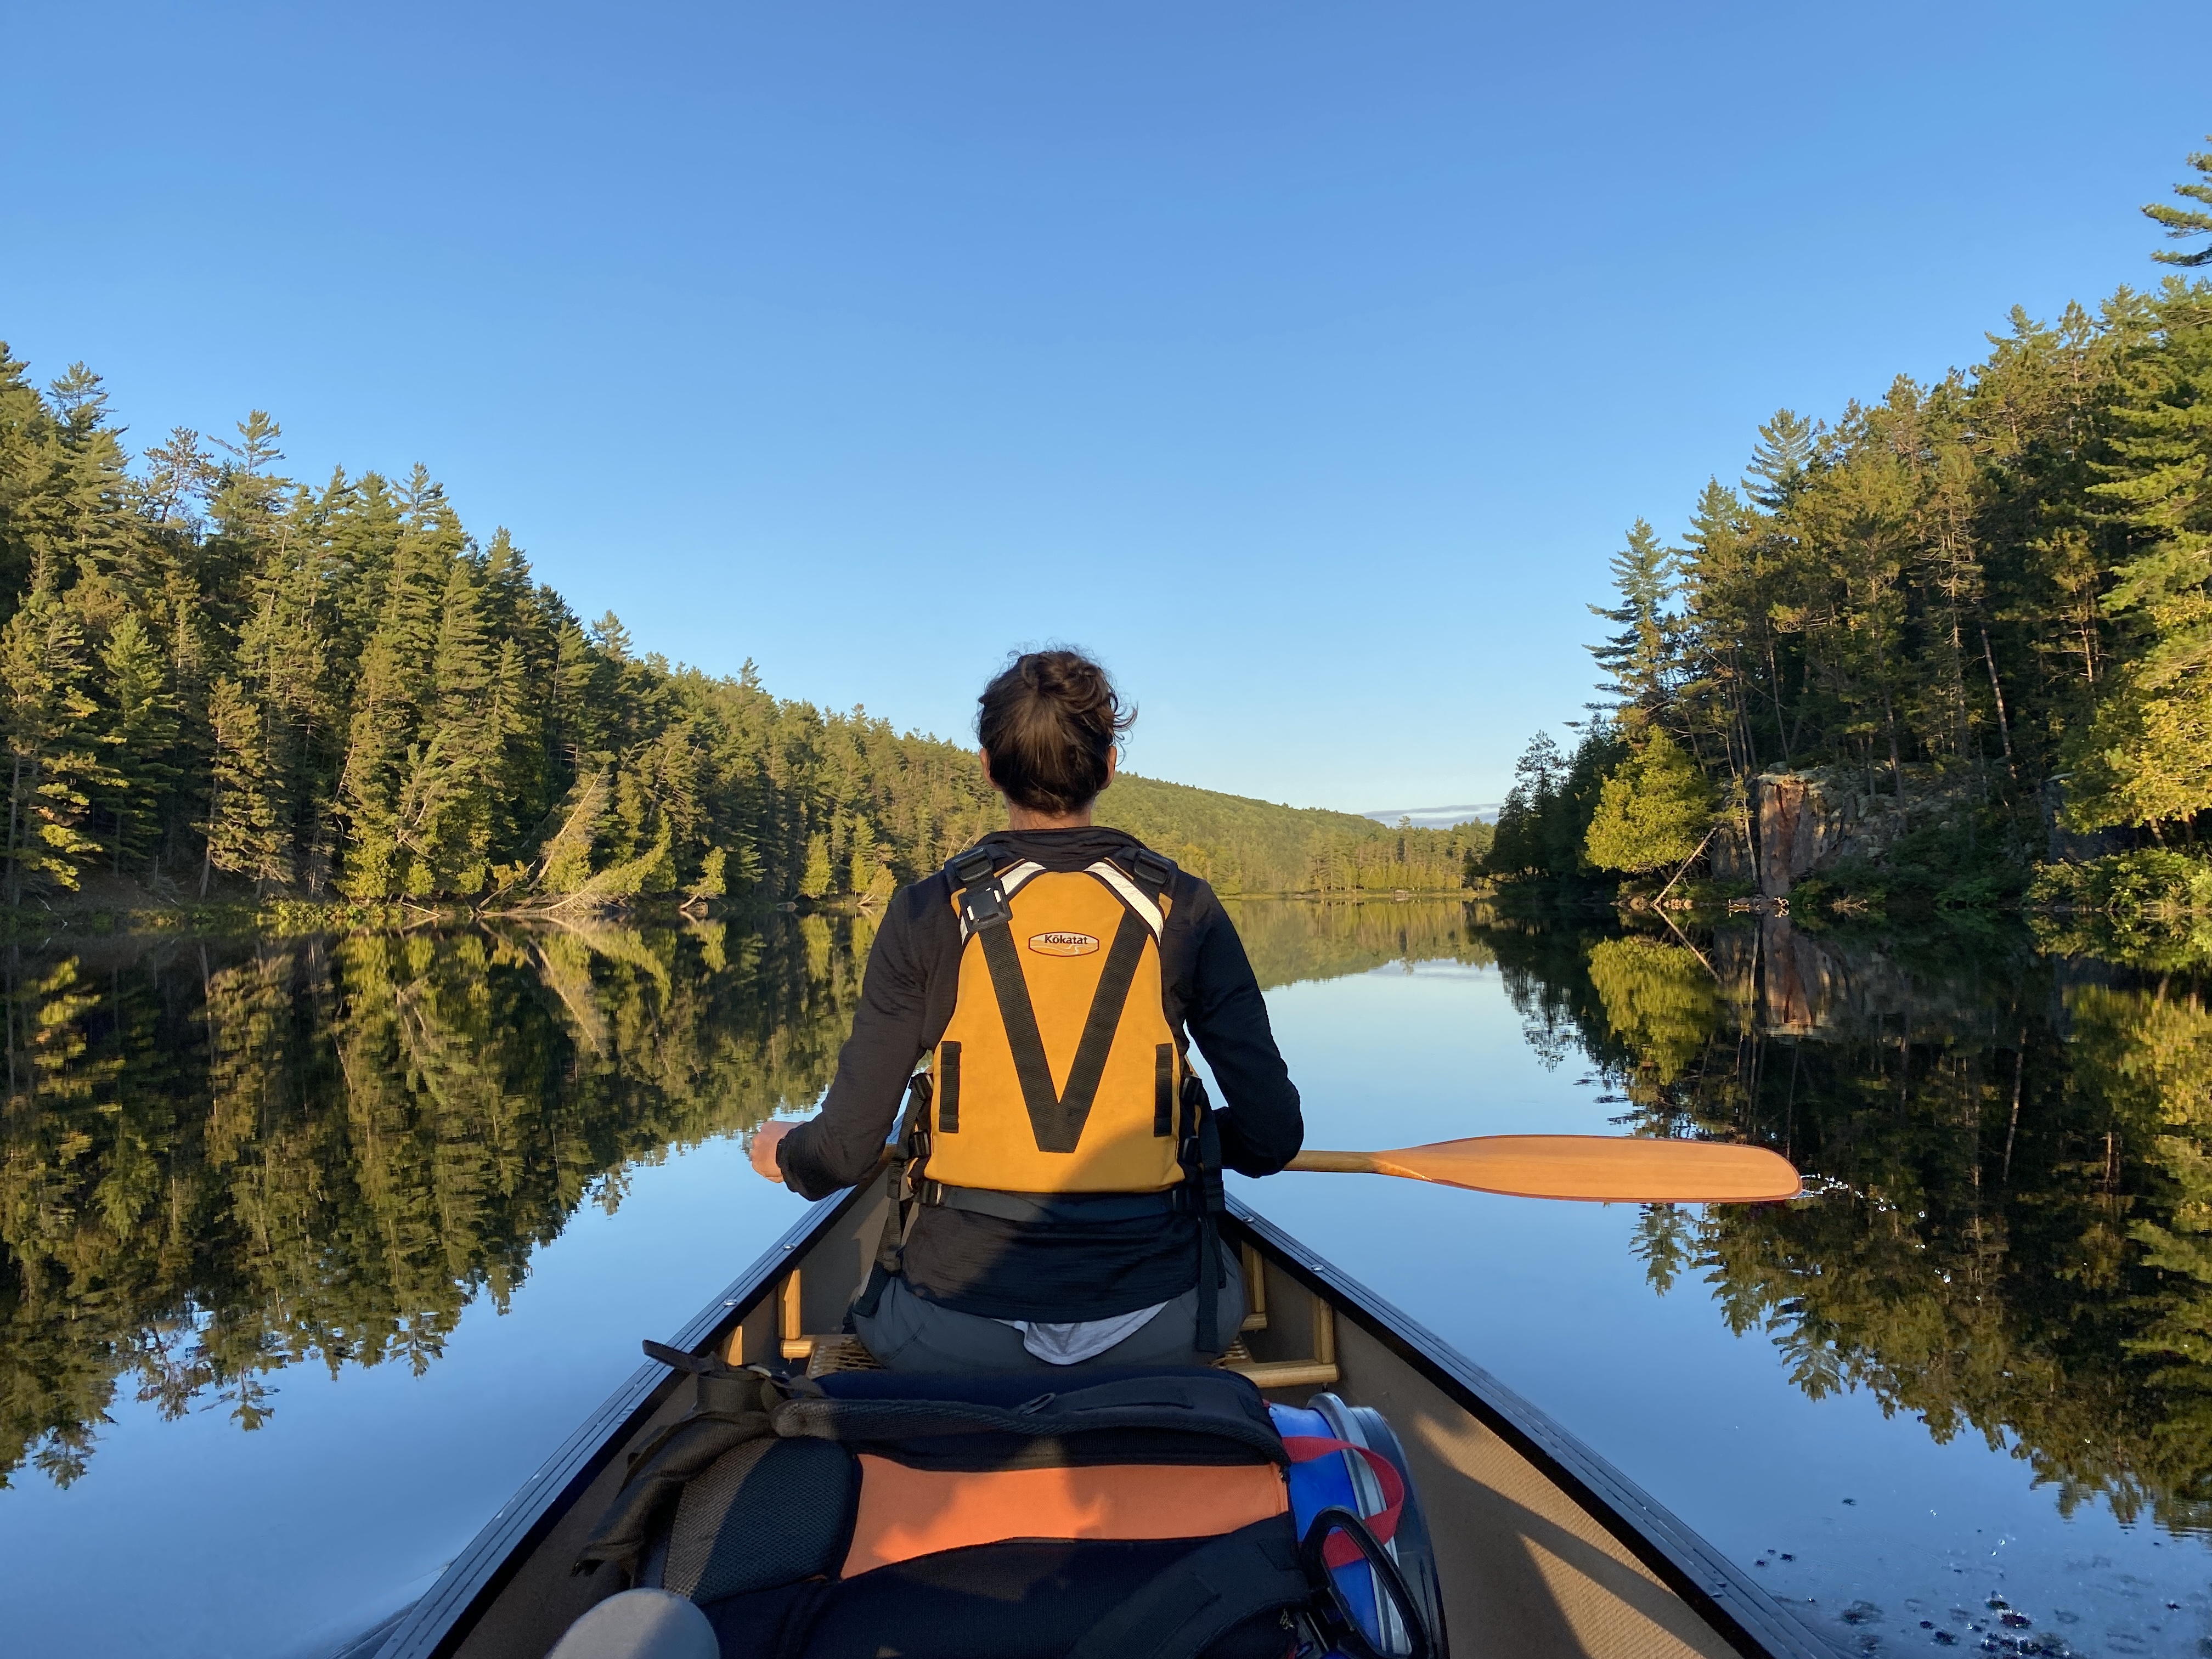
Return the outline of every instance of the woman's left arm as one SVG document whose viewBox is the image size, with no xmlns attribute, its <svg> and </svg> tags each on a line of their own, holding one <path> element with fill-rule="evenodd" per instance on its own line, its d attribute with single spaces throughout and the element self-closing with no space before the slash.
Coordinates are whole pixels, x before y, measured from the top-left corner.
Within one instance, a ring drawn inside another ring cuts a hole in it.
<svg viewBox="0 0 2212 1659">
<path fill-rule="evenodd" d="M 1304 1133 L 1300 1098 L 1272 1033 L 1266 1005 L 1235 927 L 1207 890 L 1194 921 L 1194 956 L 1184 1018 L 1190 1036 L 1203 1054 L 1220 1088 L 1224 1109 L 1218 1113 L 1225 1166 L 1246 1176 L 1261 1176 L 1279 1172 L 1302 1147 Z"/>
</svg>

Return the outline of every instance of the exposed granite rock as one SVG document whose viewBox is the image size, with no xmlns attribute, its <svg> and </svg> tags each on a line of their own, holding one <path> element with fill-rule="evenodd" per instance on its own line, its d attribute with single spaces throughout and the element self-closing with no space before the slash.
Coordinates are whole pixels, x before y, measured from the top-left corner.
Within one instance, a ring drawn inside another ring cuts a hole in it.
<svg viewBox="0 0 2212 1659">
<path fill-rule="evenodd" d="M 1944 773 L 1922 763 L 1904 766 L 1905 797 L 1901 811 L 1892 773 L 1885 764 L 1871 776 L 1855 766 L 1834 765 L 1797 771 L 1765 773 L 1753 781 L 1750 791 L 1756 844 L 1754 863 L 1760 894 L 1767 898 L 1786 897 L 1794 882 L 1852 859 L 1877 860 L 1908 828 L 1933 823 L 1952 829 L 1973 805 L 1978 781 L 1969 772 Z"/>
<path fill-rule="evenodd" d="M 1893 795 L 1869 793 L 1865 774 L 1856 768 L 1833 766 L 1795 772 L 1768 772 L 1753 780 L 1752 796 L 1756 842 L 1755 870 L 1761 895 L 1769 897 L 1786 896 L 1795 881 L 1851 857 L 1876 855 L 1893 839 L 1900 823 Z"/>
</svg>

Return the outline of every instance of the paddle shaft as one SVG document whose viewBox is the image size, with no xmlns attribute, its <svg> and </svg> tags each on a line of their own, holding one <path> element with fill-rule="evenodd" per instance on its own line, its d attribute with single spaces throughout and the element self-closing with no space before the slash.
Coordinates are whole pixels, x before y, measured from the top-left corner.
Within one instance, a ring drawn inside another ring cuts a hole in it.
<svg viewBox="0 0 2212 1659">
<path fill-rule="evenodd" d="M 1374 1174 L 1386 1172 L 1378 1165 L 1376 1154 L 1364 1152 L 1325 1150 L 1307 1150 L 1297 1154 L 1286 1167 L 1292 1171 Z"/>
</svg>

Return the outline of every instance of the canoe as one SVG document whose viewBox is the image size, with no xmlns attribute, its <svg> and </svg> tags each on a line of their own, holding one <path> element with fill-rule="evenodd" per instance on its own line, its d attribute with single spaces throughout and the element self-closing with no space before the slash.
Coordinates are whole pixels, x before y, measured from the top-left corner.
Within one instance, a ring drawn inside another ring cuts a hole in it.
<svg viewBox="0 0 2212 1659">
<path fill-rule="evenodd" d="M 1453 1659 L 1835 1659 L 1836 1652 L 1668 1510 L 1553 1419 L 1409 1317 L 1232 1198 L 1223 1231 L 1243 1258 L 1251 1312 L 1227 1361 L 1274 1398 L 1297 1404 L 1320 1389 L 1383 1413 L 1405 1446 L 1434 1543 Z M 684 1409 L 678 1373 L 649 1360 L 550 1457 L 396 1624 L 345 1649 L 354 1659 L 540 1659 L 576 1616 L 617 1585 L 569 1571 L 580 1547 L 621 1486 L 630 1449 Z M 781 1239 L 669 1341 L 689 1352 L 807 1366 L 814 1373 L 869 1363 L 852 1339 L 834 1334 L 872 1258 L 889 1198 L 881 1179 L 813 1205 Z"/>
</svg>

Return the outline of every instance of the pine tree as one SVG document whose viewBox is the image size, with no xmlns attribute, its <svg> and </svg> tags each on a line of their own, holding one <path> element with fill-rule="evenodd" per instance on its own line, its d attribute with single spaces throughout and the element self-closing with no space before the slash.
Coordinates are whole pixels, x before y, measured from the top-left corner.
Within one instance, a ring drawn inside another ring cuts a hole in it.
<svg viewBox="0 0 2212 1659">
<path fill-rule="evenodd" d="M 410 872 L 410 891 L 472 895 L 482 890 L 489 872 L 505 739 L 502 711 L 494 702 L 494 669 L 487 656 L 475 565 L 465 557 L 452 562 L 441 610 L 422 759 L 407 784 L 401 814 L 404 837 L 416 861 Z"/>
<path fill-rule="evenodd" d="M 2069 802 L 2071 817 L 2082 828 L 2140 823 L 2162 838 L 2212 808 L 2212 289 L 2185 289 L 2176 282 L 2162 298 L 2166 349 L 2136 364 L 2112 445 L 2118 457 L 2094 493 L 2112 503 L 2136 534 L 2133 550 L 2118 567 L 2103 609 L 2127 631 L 2127 659 L 2103 691 L 2092 723 L 2077 744 L 2078 785 Z"/>
<path fill-rule="evenodd" d="M 216 744 L 206 859 L 207 866 L 251 879 L 259 891 L 289 881 L 292 872 L 281 781 L 270 761 L 264 711 L 248 689 L 226 676 L 213 685 L 209 708 Z M 206 896 L 208 884 L 204 876 L 200 896 Z"/>
<path fill-rule="evenodd" d="M 1604 779 L 1596 808 L 1585 836 L 1584 850 L 1588 863 L 1601 869 L 1640 873 L 1685 864 L 1698 852 L 1714 823 L 1715 791 L 1688 756 L 1662 732 L 1652 732 L 1638 749 Z"/>
<path fill-rule="evenodd" d="M 1624 726 L 1637 731 L 1658 716 L 1670 702 L 1675 674 L 1674 623 L 1668 610 L 1678 590 L 1674 553 L 1661 544 L 1651 526 L 1640 517 L 1629 530 L 1626 550 L 1614 554 L 1610 565 L 1620 603 L 1613 607 L 1588 606 L 1591 613 L 1620 628 L 1601 645 L 1588 647 L 1608 678 L 1606 686 Z"/>
<path fill-rule="evenodd" d="M 135 599 L 143 587 L 142 538 L 125 507 L 131 491 L 119 433 L 107 424 L 107 395 L 101 378 L 79 362 L 50 384 L 50 400 L 54 411 L 46 479 L 36 499 L 34 556 L 58 588 L 86 587 L 75 600 L 80 615 L 101 627 Z"/>
<path fill-rule="evenodd" d="M 608 769 L 594 769 L 580 777 L 568 795 L 556 810 L 554 829 L 539 849 L 535 887 L 556 898 L 581 893 L 592 876 L 592 849 L 612 794 Z"/>
<path fill-rule="evenodd" d="M 179 775 L 172 755 L 179 732 L 162 652 L 136 613 L 120 618 L 100 653 L 107 728 L 101 735 L 109 746 L 115 787 L 103 792 L 101 803 L 113 819 L 112 866 L 118 874 L 126 859 L 133 860 L 151 852 L 163 807 Z"/>
<path fill-rule="evenodd" d="M 798 885 L 799 896 L 817 899 L 829 892 L 833 878 L 833 868 L 827 835 L 817 833 L 810 837 L 806 844 L 805 862 Z"/>
<path fill-rule="evenodd" d="M 2212 152 L 2197 152 L 2186 157 L 2189 165 L 2201 175 L 2200 181 L 2175 185 L 2174 194 L 2204 205 L 2201 208 L 2191 209 L 2158 204 L 2146 204 L 2142 212 L 2163 227 L 2169 239 L 2184 240 L 2197 236 L 2212 236 L 2212 213 L 2203 210 L 2212 207 Z M 2212 241 L 2189 253 L 2166 250 L 2154 251 L 2153 258 L 2165 264 L 2193 268 L 2212 264 Z"/>
<path fill-rule="evenodd" d="M 10 763 L 10 798 L 4 851 L 8 902 L 20 904 L 27 890 L 42 884 L 75 889 L 80 860 L 100 852 L 99 843 L 82 829 L 90 805 L 89 789 L 108 784 L 110 775 L 89 745 L 89 723 L 98 707 L 83 685 L 87 672 L 80 622 L 49 585 L 34 589 L 0 632 L 0 727 Z"/>
<path fill-rule="evenodd" d="M 337 793 L 349 843 L 340 886 L 349 896 L 368 900 L 435 891 L 435 878 L 424 857 L 421 826 L 445 804 L 447 781 L 441 757 L 432 754 L 435 733 L 425 730 L 424 704 L 434 692 L 439 641 L 453 562 L 464 540 L 458 520 L 441 491 L 418 465 L 408 484 L 387 569 L 381 574 L 379 616 L 364 652 Z"/>
<path fill-rule="evenodd" d="M 32 496 L 44 481 L 46 471 L 45 452 L 51 441 L 52 416 L 31 381 L 26 364 L 12 356 L 5 342 L 0 340 L 0 618 L 10 612 L 27 590 L 33 558 L 31 519 Z"/>
<path fill-rule="evenodd" d="M 149 446 L 143 455 L 149 471 L 138 484 L 140 509 L 158 526 L 197 530 L 200 521 L 197 504 L 205 499 L 219 476 L 212 458 L 200 447 L 200 433 L 181 426 L 173 428 L 167 443 Z"/>
<path fill-rule="evenodd" d="M 1771 514 L 1785 509 L 1812 481 L 1818 465 L 1820 430 L 1814 423 L 1784 408 L 1758 428 L 1758 440 L 1745 481 L 1746 491 L 1756 506 Z"/>
<path fill-rule="evenodd" d="M 1483 873 L 1506 878 L 1546 870 L 1550 866 L 1543 826 L 1565 768 L 1565 757 L 1547 732 L 1538 732 L 1516 763 L 1516 780 L 1502 807 L 1492 845 L 1483 862 Z"/>
</svg>

